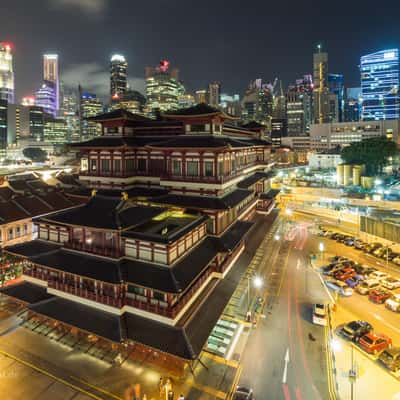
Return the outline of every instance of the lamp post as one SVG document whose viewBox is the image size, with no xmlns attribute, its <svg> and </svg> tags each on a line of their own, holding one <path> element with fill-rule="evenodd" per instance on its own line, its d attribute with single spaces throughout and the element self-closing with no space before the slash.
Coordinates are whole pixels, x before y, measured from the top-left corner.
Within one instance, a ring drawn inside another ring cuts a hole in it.
<svg viewBox="0 0 400 400">
<path fill-rule="evenodd" d="M 319 249 L 321 256 L 321 260 L 323 260 L 323 255 L 324 251 L 325 247 L 324 249 L 324 244 L 325 243 L 321 242 L 319 244 Z"/>
<path fill-rule="evenodd" d="M 253 282 L 253 284 L 256 289 L 257 289 L 261 288 L 263 284 L 263 280 L 261 277 L 257 276 L 249 276 L 247 277 L 248 281 L 248 287 L 247 291 L 248 297 L 247 301 L 248 303 L 247 308 L 249 312 L 250 308 L 250 299 L 251 283 L 251 279 Z"/>
</svg>

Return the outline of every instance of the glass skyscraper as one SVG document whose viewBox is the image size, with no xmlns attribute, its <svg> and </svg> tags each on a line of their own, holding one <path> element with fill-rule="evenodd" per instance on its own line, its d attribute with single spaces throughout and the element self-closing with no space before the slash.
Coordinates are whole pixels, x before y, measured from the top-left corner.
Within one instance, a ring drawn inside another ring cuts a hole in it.
<svg viewBox="0 0 400 400">
<path fill-rule="evenodd" d="M 360 67 L 361 79 L 362 120 L 375 120 L 396 119 L 400 118 L 399 72 L 399 53 L 398 49 L 391 49 L 377 52 L 361 57 Z"/>
</svg>

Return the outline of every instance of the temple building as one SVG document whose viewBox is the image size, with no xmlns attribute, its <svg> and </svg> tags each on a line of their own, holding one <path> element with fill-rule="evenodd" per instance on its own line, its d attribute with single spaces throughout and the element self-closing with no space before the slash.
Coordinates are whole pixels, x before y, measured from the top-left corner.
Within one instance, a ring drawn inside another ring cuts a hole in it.
<svg viewBox="0 0 400 400">
<path fill-rule="evenodd" d="M 243 260 L 247 234 L 254 228 L 254 216 L 257 212 L 268 213 L 274 207 L 274 198 L 270 189 L 271 167 L 271 144 L 264 139 L 262 130 L 234 126 L 232 117 L 204 103 L 189 108 L 168 112 L 154 120 L 119 109 L 89 119 L 102 126 L 102 135 L 89 141 L 71 145 L 79 152 L 81 161 L 80 182 L 86 187 L 69 194 L 88 202 L 62 211 L 47 214 L 34 219 L 38 234 L 36 240 L 8 247 L 4 250 L 10 256 L 24 261 L 24 283 L 3 289 L 3 293 L 29 303 L 29 315 L 41 315 L 100 337 L 118 345 L 134 357 L 135 350 L 152 353 L 152 358 L 162 359 L 166 365 L 191 366 L 197 358 L 247 266 Z M 258 222 L 257 229 L 266 230 L 266 226 Z"/>
</svg>

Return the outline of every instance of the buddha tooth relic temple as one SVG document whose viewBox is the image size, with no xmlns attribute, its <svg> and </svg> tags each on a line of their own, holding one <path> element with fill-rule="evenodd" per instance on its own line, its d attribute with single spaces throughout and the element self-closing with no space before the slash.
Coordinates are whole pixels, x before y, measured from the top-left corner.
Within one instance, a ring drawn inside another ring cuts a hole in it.
<svg viewBox="0 0 400 400">
<path fill-rule="evenodd" d="M 107 340 L 134 356 L 135 351 L 150 352 L 153 358 L 185 368 L 197 360 L 210 334 L 247 267 L 249 255 L 243 251 L 251 242 L 249 231 L 268 229 L 266 216 L 274 206 L 274 196 L 270 189 L 272 161 L 270 142 L 264 138 L 263 127 L 257 124 L 245 127 L 236 126 L 232 117 L 208 105 L 200 105 L 163 114 L 156 119 L 145 118 L 120 109 L 90 118 L 102 126 L 102 135 L 85 142 L 73 144 L 80 157 L 79 179 L 84 188 L 70 195 L 88 200 L 63 210 L 42 215 L 34 219 L 37 230 L 37 239 L 5 248 L 6 256 L 23 261 L 23 282 L 3 289 L 2 293 L 25 302 L 30 315 L 39 315 Z"/>
</svg>

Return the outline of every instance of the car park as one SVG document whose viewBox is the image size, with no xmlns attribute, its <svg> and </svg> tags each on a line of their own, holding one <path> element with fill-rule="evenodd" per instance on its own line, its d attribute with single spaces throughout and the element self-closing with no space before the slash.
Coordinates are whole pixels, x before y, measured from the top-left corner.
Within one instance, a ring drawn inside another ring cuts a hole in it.
<svg viewBox="0 0 400 400">
<path fill-rule="evenodd" d="M 236 389 L 232 400 L 255 400 L 253 394 L 253 390 L 250 388 L 242 386 L 238 386 Z"/>
<path fill-rule="evenodd" d="M 370 290 L 368 296 L 369 300 L 375 303 L 381 304 L 385 303 L 386 300 L 391 297 L 391 293 L 389 291 L 382 288 L 378 288 Z"/>
<path fill-rule="evenodd" d="M 334 280 L 327 280 L 326 282 L 326 286 L 331 289 L 343 296 L 347 297 L 352 295 L 353 293 L 353 289 L 351 288 L 343 282 Z"/>
<path fill-rule="evenodd" d="M 390 276 L 389 276 L 381 281 L 381 285 L 385 288 L 392 290 L 396 289 L 400 287 L 400 280 Z"/>
<path fill-rule="evenodd" d="M 339 333 L 344 337 L 354 342 L 358 342 L 361 337 L 368 333 L 372 331 L 373 329 L 372 325 L 365 321 L 359 320 L 355 320 L 357 321 L 352 321 L 346 324 L 340 329 Z"/>
<path fill-rule="evenodd" d="M 368 353 L 372 354 L 376 354 L 381 352 L 386 349 L 392 347 L 392 339 L 386 335 L 378 333 L 369 332 L 365 335 L 361 337 L 358 343 L 361 348 Z"/>
<path fill-rule="evenodd" d="M 396 312 L 400 312 L 400 294 L 396 294 L 394 295 L 393 295 L 388 299 L 385 302 L 385 307 L 392 311 Z"/>
<path fill-rule="evenodd" d="M 317 303 L 315 305 L 314 303 L 313 311 L 312 320 L 314 324 L 319 325 L 326 326 L 327 324 L 327 304 Z"/>
<path fill-rule="evenodd" d="M 365 281 L 364 281 L 357 286 L 355 290 L 360 294 L 363 295 L 365 295 L 369 294 L 370 290 L 372 290 L 378 288 L 380 285 L 379 281 L 370 279 Z"/>
<path fill-rule="evenodd" d="M 393 347 L 385 350 L 380 354 L 379 359 L 379 360 L 385 367 L 394 372 L 397 372 L 400 368 L 400 348 L 398 347 Z"/>
</svg>

